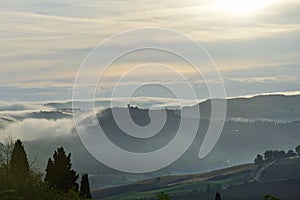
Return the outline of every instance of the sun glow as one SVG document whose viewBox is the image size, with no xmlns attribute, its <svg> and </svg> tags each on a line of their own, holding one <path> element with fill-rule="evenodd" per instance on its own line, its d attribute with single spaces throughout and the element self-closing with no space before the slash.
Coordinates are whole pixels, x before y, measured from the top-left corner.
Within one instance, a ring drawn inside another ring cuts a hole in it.
<svg viewBox="0 0 300 200">
<path fill-rule="evenodd" d="M 259 12 L 274 4 L 277 0 L 215 0 L 212 4 L 213 9 L 219 12 L 226 12 L 227 14 L 238 15 L 245 15 L 254 14 Z"/>
</svg>

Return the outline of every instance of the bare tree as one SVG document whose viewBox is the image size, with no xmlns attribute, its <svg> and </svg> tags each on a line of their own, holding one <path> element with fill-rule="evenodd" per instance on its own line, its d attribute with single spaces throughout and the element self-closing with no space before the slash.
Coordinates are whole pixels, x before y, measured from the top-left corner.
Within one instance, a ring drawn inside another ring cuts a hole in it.
<svg viewBox="0 0 300 200">
<path fill-rule="evenodd" d="M 11 159 L 12 154 L 14 147 L 15 142 L 14 141 L 11 137 L 8 137 L 4 139 L 4 141 L 3 145 L 0 146 L 0 164 L 6 166 L 7 168 Z"/>
<path fill-rule="evenodd" d="M 29 164 L 30 170 L 35 171 L 40 171 L 41 169 L 39 167 L 39 156 L 37 150 L 34 154 L 34 156 L 32 152 L 32 155 L 28 155 L 30 156 L 29 159 Z"/>
</svg>

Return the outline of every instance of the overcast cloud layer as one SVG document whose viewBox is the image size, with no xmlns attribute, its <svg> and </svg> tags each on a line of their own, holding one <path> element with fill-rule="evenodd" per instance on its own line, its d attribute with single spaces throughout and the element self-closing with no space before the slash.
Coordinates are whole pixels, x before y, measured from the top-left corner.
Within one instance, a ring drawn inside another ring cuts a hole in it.
<svg viewBox="0 0 300 200">
<path fill-rule="evenodd" d="M 71 99 L 72 87 L 77 70 L 88 52 L 95 46 L 106 38 L 125 30 L 144 27 L 155 27 L 170 28 L 181 32 L 192 38 L 203 45 L 209 52 L 221 70 L 229 97 L 255 93 L 299 90 L 300 50 L 300 13 L 298 9 L 300 5 L 300 1 L 294 0 L 281 1 L 277 0 L 270 0 L 270 4 L 255 12 L 246 14 L 218 8 L 214 3 L 219 1 L 201 1 L 189 0 L 181 1 L 133 0 L 85 1 L 79 0 L 51 1 L 47 0 L 35 1 L 31 0 L 27 1 L 16 0 L 8 1 L 1 0 L 0 5 L 0 61 L 0 100 L 14 101 L 64 100 Z M 204 84 L 190 76 L 189 81 L 197 88 L 205 88 Z M 110 86 L 98 92 L 100 97 L 109 97 Z M 157 81 L 154 76 L 159 73 L 150 69 L 146 74 L 153 76 L 153 82 Z M 208 98 L 204 90 L 199 89 L 199 98 Z M 117 70 L 112 70 L 109 76 L 118 76 Z M 178 41 L 171 41 L 176 45 L 183 45 Z M 174 61 L 170 60 L 171 65 L 179 65 Z M 144 60 L 143 56 L 137 59 Z M 171 79 L 170 84 L 175 82 Z M 132 82 L 136 81 L 133 77 Z"/>
</svg>

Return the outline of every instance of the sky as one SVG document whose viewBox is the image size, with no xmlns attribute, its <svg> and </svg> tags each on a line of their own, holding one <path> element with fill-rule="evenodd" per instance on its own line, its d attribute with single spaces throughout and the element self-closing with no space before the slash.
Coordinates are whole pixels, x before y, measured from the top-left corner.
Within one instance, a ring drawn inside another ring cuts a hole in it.
<svg viewBox="0 0 300 200">
<path fill-rule="evenodd" d="M 223 78 L 228 97 L 262 93 L 299 91 L 300 81 L 300 21 L 300 0 L 254 0 L 250 1 L 238 0 L 185 0 L 181 1 L 135 0 L 92 0 L 88 1 L 78 0 L 38 0 L 14 0 L 8 1 L 0 0 L 0 100 L 5 102 L 36 101 L 47 101 L 68 100 L 72 98 L 72 89 L 77 71 L 87 54 L 98 44 L 107 38 L 126 30 L 147 27 L 158 27 L 172 29 L 185 34 L 203 46 L 209 53 L 218 67 Z M 169 84 L 176 84 L 176 80 L 172 80 L 162 69 L 149 68 L 143 73 L 133 74 L 129 84 L 139 84 L 143 81 L 143 77 L 153 77 L 151 84 L 158 84 L 162 79 Z M 194 78 L 192 72 L 182 63 L 169 55 L 169 62 L 187 75 L 189 82 L 197 89 L 199 98 L 209 98 L 203 81 Z M 108 98 L 114 81 L 127 66 L 135 62 L 131 62 L 124 62 L 107 72 L 107 82 L 97 91 L 99 97 Z M 162 92 L 155 89 L 140 92 L 140 96 L 161 96 Z M 124 44 L 116 44 L 113 48 L 117 48 L 133 41 L 125 41 Z M 179 41 L 170 41 L 174 46 L 182 45 Z M 137 56 L 133 59 L 144 60 L 143 56 Z"/>
</svg>

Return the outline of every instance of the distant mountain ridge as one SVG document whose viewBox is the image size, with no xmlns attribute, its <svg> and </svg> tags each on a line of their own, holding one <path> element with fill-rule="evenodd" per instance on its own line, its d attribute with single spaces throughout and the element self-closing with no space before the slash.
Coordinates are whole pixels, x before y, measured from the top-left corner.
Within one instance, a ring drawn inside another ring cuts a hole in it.
<svg viewBox="0 0 300 200">
<path fill-rule="evenodd" d="M 257 120 L 261 119 L 262 120 L 266 119 L 270 120 L 289 121 L 295 121 L 300 120 L 300 95 L 287 96 L 283 95 L 265 95 L 263 96 L 257 96 L 249 98 L 233 98 L 227 100 L 227 120 L 239 118 L 244 119 Z M 198 106 L 200 110 L 201 118 L 210 119 L 210 113 L 211 101 L 218 101 L 218 99 L 213 100 L 207 100 L 203 102 L 193 106 L 186 108 L 195 109 L 195 106 Z"/>
<path fill-rule="evenodd" d="M 274 95 L 260 95 L 249 98 L 233 98 L 227 99 L 227 119 L 235 118 L 256 119 L 266 119 L 284 121 L 295 121 L 300 120 L 300 95 L 281 95 L 278 94 Z M 195 105 L 182 107 L 185 109 L 194 109 L 196 105 L 200 108 L 201 114 L 201 118 L 206 119 L 210 119 L 210 114 L 211 100 L 207 100 Z M 58 110 L 65 109 L 72 109 L 72 102 L 65 102 L 63 103 L 48 103 L 44 105 L 47 106 L 52 107 Z M 109 108 L 111 105 L 110 101 L 96 101 L 96 107 Z M 123 104 L 121 102 L 115 101 L 115 105 L 121 106 Z M 155 103 L 159 104 L 159 100 Z M 174 108 L 168 108 L 172 109 L 178 110 Z M 217 99 L 213 100 L 217 102 Z M 186 116 L 189 117 L 194 117 L 192 116 Z"/>
<path fill-rule="evenodd" d="M 191 116 L 183 116 L 197 121 L 200 127 L 194 142 L 181 158 L 168 167 L 153 173 L 137 175 L 125 174 L 111 169 L 105 166 L 91 156 L 82 144 L 76 134 L 75 128 L 70 136 L 29 141 L 25 141 L 25 147 L 31 155 L 39 154 L 39 167 L 44 170 L 47 160 L 58 146 L 64 146 L 67 152 L 71 152 L 74 168 L 81 172 L 88 172 L 91 176 L 92 188 L 100 188 L 115 185 L 125 184 L 142 179 L 164 175 L 193 173 L 213 170 L 252 161 L 256 154 L 262 152 L 266 149 L 279 148 L 286 150 L 300 143 L 300 95 L 289 96 L 277 95 L 270 95 L 268 96 L 259 96 L 251 98 L 243 98 L 229 99 L 227 102 L 227 119 L 219 141 L 210 154 L 205 158 L 201 160 L 198 157 L 199 150 L 206 132 L 209 123 L 210 109 L 210 99 L 199 104 L 192 106 L 182 108 L 185 109 L 192 109 L 196 106 L 200 107 L 201 120 L 195 119 Z M 155 136 L 146 140 L 134 138 L 124 133 L 116 124 L 111 113 L 111 107 L 98 113 L 98 121 L 102 126 L 108 138 L 119 147 L 136 152 L 144 152 L 151 151 L 166 145 L 174 136 L 177 130 L 180 117 L 180 112 L 175 109 L 168 109 L 167 114 L 168 118 L 164 128 Z M 55 104 L 56 108 L 49 106 L 50 112 L 42 111 L 24 115 L 21 119 L 33 117 L 54 120 L 72 116 L 69 113 L 73 110 L 69 108 L 70 104 Z M 137 124 L 144 125 L 149 123 L 148 109 L 133 108 L 129 110 L 133 119 Z M 127 107 L 112 108 L 127 111 Z M 11 122 L 0 123 L 4 126 L 8 123 L 14 123 L 13 119 Z M 87 123 L 90 118 L 85 118 Z"/>
</svg>

